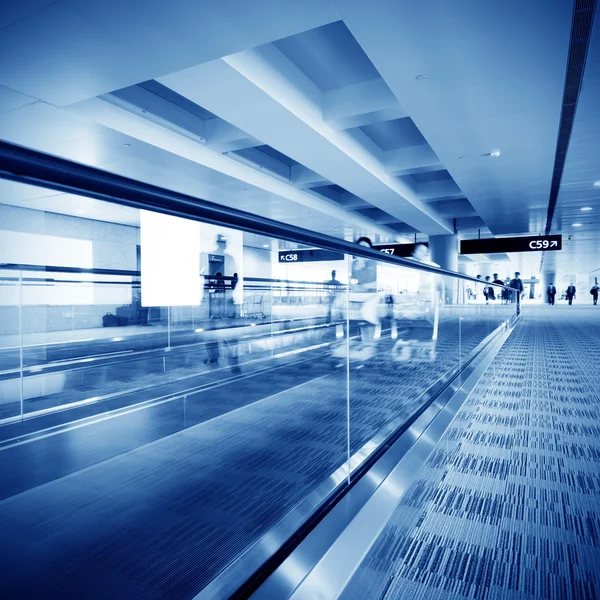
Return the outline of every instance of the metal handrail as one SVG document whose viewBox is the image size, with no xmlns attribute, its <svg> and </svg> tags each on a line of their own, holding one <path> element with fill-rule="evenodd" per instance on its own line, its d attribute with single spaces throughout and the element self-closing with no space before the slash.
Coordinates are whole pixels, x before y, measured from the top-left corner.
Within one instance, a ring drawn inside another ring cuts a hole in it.
<svg viewBox="0 0 600 600">
<path fill-rule="evenodd" d="M 87 274 L 108 275 L 123 276 L 140 277 L 140 271 L 132 270 L 113 269 L 101 268 L 85 268 L 49 265 L 39 265 L 12 263 L 0 263 L 0 270 L 38 272 L 60 273 L 79 274 Z"/>
<path fill-rule="evenodd" d="M 146 183 L 5 141 L 0 141 L 0 178 L 111 202 L 139 209 L 150 209 L 164 214 L 197 220 L 221 226 L 234 228 L 261 235 L 265 235 L 301 244 L 313 246 L 410 268 L 420 271 L 461 279 L 488 286 L 505 287 L 491 282 L 484 282 L 470 276 L 425 264 L 409 259 L 390 255 L 337 238 L 280 222 Z"/>
<path fill-rule="evenodd" d="M 141 271 L 135 270 L 129 270 L 98 268 L 87 268 L 41 265 L 10 263 L 0 263 L 0 270 L 13 271 L 40 272 L 78 274 L 91 274 L 121 276 L 136 277 L 141 277 Z M 254 282 L 268 284 L 288 284 L 301 285 L 338 286 L 343 288 L 344 284 L 333 284 L 329 281 L 315 281 L 291 280 L 276 278 L 269 278 L 245 276 L 241 278 L 245 283 Z M 200 274 L 207 279 L 226 282 L 236 279 L 231 276 Z M 55 280 L 51 278 L 39 278 L 42 280 L 50 282 L 55 281 L 60 283 L 67 282 L 69 280 Z M 94 283 L 96 282 L 85 280 L 79 280 L 83 283 Z M 112 283 L 110 282 L 101 281 L 97 283 Z M 0 277 L 0 280 L 9 279 Z M 118 282 L 130 284 L 131 282 Z"/>
</svg>

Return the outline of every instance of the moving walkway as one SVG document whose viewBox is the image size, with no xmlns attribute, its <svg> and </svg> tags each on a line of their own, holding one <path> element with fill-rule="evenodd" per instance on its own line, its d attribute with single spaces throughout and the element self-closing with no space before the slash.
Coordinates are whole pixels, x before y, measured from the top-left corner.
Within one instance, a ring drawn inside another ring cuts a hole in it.
<svg viewBox="0 0 600 600">
<path fill-rule="evenodd" d="M 145 356 L 184 362 L 203 353 L 202 345 L 234 337 L 256 347 L 240 373 L 232 373 L 227 364 L 215 369 L 188 363 L 188 380 L 151 382 L 150 388 L 69 408 L 54 406 L 38 417 L 25 415 L 23 394 L 14 420 L 0 427 L 0 469 L 7 474 L 1 485 L 0 522 L 2 587 L 8 597 L 88 597 L 174 598 L 283 597 L 323 566 L 314 551 L 334 542 L 370 500 L 405 487 L 459 409 L 468 392 L 518 322 L 518 304 L 473 306 L 466 303 L 466 287 L 471 278 L 202 201 L 0 142 L 4 177 L 110 201 L 268 235 L 285 243 L 325 248 L 339 253 L 350 282 L 338 290 L 339 306 L 332 320 L 326 303 L 294 323 L 269 317 L 238 327 L 213 328 L 215 340 L 199 341 L 190 327 L 168 351 L 152 347 Z M 364 321 L 346 308 L 352 300 L 352 269 L 355 258 L 386 266 L 386 281 L 378 281 L 378 296 L 394 298 L 393 310 L 382 300 L 369 361 L 364 364 L 349 351 L 352 340 L 362 340 Z M 70 356 L 76 365 L 41 364 L 57 374 L 86 373 L 81 361 L 97 357 L 109 381 L 116 365 L 129 372 L 133 361 L 126 356 Z M 400 342 L 434 345 L 427 359 L 395 351 Z M 21 395 L 27 370 L 21 344 L 18 369 Z M 331 349 L 345 343 L 348 351 L 341 362 Z M 102 414 L 88 407 L 103 407 Z"/>
</svg>

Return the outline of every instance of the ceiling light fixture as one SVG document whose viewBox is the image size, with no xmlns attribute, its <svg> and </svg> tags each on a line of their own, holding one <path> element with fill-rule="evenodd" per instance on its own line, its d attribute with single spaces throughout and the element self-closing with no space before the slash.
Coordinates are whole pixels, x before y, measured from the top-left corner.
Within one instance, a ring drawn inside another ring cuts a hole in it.
<svg viewBox="0 0 600 600">
<path fill-rule="evenodd" d="M 496 151 L 492 151 L 490 154 L 491 157 L 499 157 L 501 154 L 502 153 L 498 150 L 494 150 Z"/>
<path fill-rule="evenodd" d="M 592 209 L 592 207 L 583 207 L 579 210 L 586 212 L 591 211 Z"/>
<path fill-rule="evenodd" d="M 572 226 L 575 227 L 580 227 L 583 225 L 580 223 L 573 223 Z"/>
<path fill-rule="evenodd" d="M 421 74 L 415 77 L 417 78 L 415 79 L 420 80 L 427 79 L 428 77 L 428 75 L 426 74 Z"/>
<path fill-rule="evenodd" d="M 265 248 L 269 248 L 270 247 L 269 244 L 263 244 L 264 249 Z"/>
</svg>

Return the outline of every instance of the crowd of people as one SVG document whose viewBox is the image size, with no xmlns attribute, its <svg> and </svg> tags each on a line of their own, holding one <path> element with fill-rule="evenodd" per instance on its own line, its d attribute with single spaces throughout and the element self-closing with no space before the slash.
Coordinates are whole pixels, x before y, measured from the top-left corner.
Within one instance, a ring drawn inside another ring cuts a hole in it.
<svg viewBox="0 0 600 600">
<path fill-rule="evenodd" d="M 484 278 L 480 275 L 477 275 L 477 279 L 481 281 L 481 287 L 471 294 L 476 298 L 481 293 L 485 300 L 486 304 L 490 302 L 499 299 L 504 303 L 516 302 L 518 293 L 522 299 L 524 296 L 524 285 L 519 272 L 515 272 L 514 278 L 499 279 L 498 274 L 493 274 L 493 280 L 489 275 Z M 562 296 L 571 306 L 576 298 L 577 292 L 576 287 L 572 281 L 563 292 Z M 552 281 L 546 288 L 546 300 L 549 305 L 555 305 L 558 290 Z M 593 305 L 598 305 L 598 298 L 600 294 L 600 287 L 597 282 L 590 288 L 590 293 L 592 297 Z M 510 289 L 493 287 L 490 283 L 506 286 Z M 516 290 L 516 294 L 512 292 L 511 289 Z"/>
<path fill-rule="evenodd" d="M 565 291 L 564 296 L 570 306 L 572 305 L 577 293 L 577 289 L 573 282 L 571 282 Z M 557 290 L 554 284 L 550 282 L 547 288 L 546 292 L 548 304 L 553 305 L 555 304 L 555 298 L 557 294 Z M 593 305 L 598 305 L 598 298 L 600 291 L 600 287 L 596 281 L 590 289 L 590 293 L 592 297 Z"/>
<path fill-rule="evenodd" d="M 477 279 L 481 281 L 481 286 L 472 293 L 476 299 L 480 292 L 485 300 L 486 304 L 492 301 L 500 300 L 503 304 L 517 301 L 517 294 L 506 288 L 511 288 L 515 290 L 522 296 L 524 290 L 524 286 L 519 272 L 515 272 L 513 279 L 508 277 L 504 280 L 500 279 L 497 273 L 493 273 L 493 280 L 489 275 L 484 278 L 480 275 L 477 275 Z M 506 287 L 498 288 L 491 284 L 501 285 Z"/>
</svg>

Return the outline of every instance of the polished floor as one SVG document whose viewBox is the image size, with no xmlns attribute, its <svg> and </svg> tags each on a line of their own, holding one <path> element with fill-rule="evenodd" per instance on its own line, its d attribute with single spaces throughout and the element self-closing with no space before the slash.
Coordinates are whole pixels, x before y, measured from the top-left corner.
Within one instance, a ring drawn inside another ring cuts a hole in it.
<svg viewBox="0 0 600 600">
<path fill-rule="evenodd" d="M 524 312 L 524 321 L 516 328 L 416 478 L 396 512 L 343 593 L 343 600 L 445 600 L 461 598 L 520 600 L 543 598 L 555 600 L 600 599 L 600 307 L 531 307 Z"/>
</svg>

